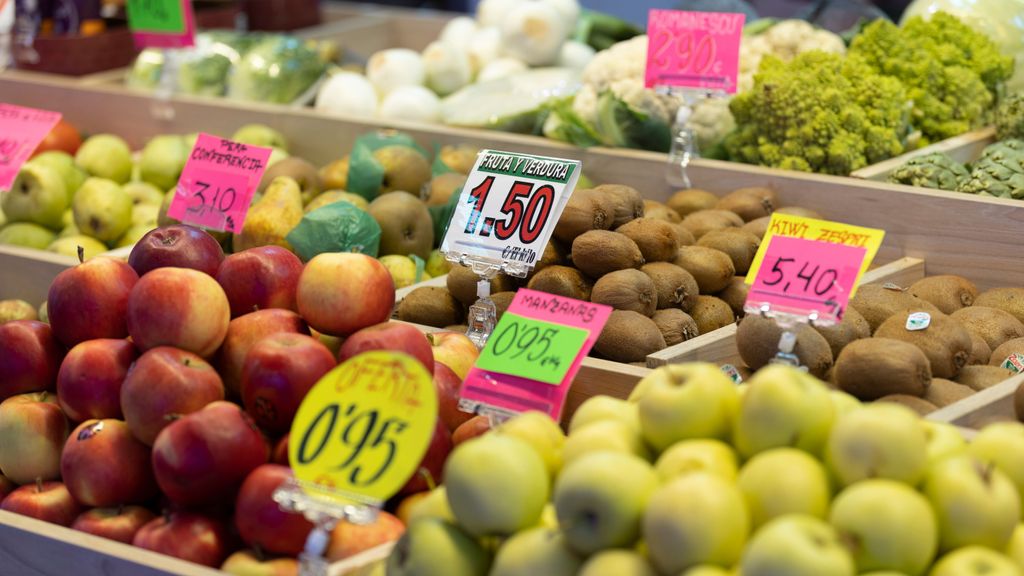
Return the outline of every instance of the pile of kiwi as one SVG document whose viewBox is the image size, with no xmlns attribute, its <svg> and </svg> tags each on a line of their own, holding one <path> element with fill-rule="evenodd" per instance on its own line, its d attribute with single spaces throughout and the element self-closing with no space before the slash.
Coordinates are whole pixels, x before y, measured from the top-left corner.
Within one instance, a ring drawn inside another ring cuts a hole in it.
<svg viewBox="0 0 1024 576">
<path fill-rule="evenodd" d="M 861 399 L 897 402 L 926 414 L 1001 382 L 1014 374 L 1001 366 L 1011 353 L 1024 354 L 1024 288 L 998 288 L 982 292 L 968 279 L 953 274 L 925 277 L 906 288 L 891 284 L 861 286 L 851 301 L 842 322 L 830 327 L 799 327 L 794 352 L 811 373 L 832 382 L 836 387 Z M 740 322 L 736 337 L 737 349 L 746 365 L 741 372 L 759 369 L 774 357 L 781 331 L 773 320 L 759 316 L 749 316 Z M 930 321 L 924 329 L 908 329 L 909 315 L 926 311 Z"/>
<path fill-rule="evenodd" d="M 607 184 L 575 191 L 567 203 L 545 251 L 527 278 L 521 279 L 500 275 L 491 282 L 491 297 L 501 314 L 509 305 L 516 289 L 521 287 L 612 306 L 614 310 L 592 353 L 615 362 L 643 363 L 649 354 L 730 324 L 742 317 L 747 288 L 743 280 L 766 230 L 772 211 L 815 217 L 821 216 L 801 208 L 775 208 L 780 204 L 775 191 L 759 187 L 741 188 L 721 197 L 700 189 L 679 190 L 665 203 L 642 199 L 640 191 L 625 185 Z M 465 267 L 453 267 L 447 278 L 447 288 L 416 288 L 397 307 L 397 319 L 463 331 L 467 308 L 475 301 L 477 276 Z"/>
</svg>

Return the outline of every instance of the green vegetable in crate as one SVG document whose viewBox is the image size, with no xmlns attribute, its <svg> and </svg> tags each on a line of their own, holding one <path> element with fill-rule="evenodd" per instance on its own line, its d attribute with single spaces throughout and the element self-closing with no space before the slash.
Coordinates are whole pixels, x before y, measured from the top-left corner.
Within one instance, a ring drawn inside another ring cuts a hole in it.
<svg viewBox="0 0 1024 576">
<path fill-rule="evenodd" d="M 441 105 L 441 113 L 444 123 L 455 126 L 486 128 L 518 133 L 539 134 L 549 110 L 549 103 L 576 92 L 580 85 L 579 72 L 563 68 L 541 68 L 470 85 L 445 98 Z"/>
<path fill-rule="evenodd" d="M 933 153 L 913 158 L 893 171 L 888 178 L 890 182 L 930 188 L 954 191 L 970 178 L 970 173 L 964 165 L 941 153 Z"/>
<path fill-rule="evenodd" d="M 126 84 L 130 87 L 150 90 L 155 88 L 159 85 L 164 65 L 164 55 L 161 50 L 149 48 L 142 51 L 137 57 L 128 73 L 126 80 Z"/>
<path fill-rule="evenodd" d="M 898 155 L 904 151 L 908 127 L 908 100 L 901 84 L 894 79 L 876 74 L 860 59 L 813 51 L 799 55 L 788 64 L 770 56 L 764 59 L 752 89 L 733 98 L 729 107 L 737 121 L 737 129 L 726 137 L 724 145 L 730 157 L 734 160 L 780 168 L 843 175 L 869 164 Z"/>
<path fill-rule="evenodd" d="M 1013 138 L 1024 138 L 1024 93 L 1018 93 L 1006 97 L 1002 99 L 996 109 L 994 121 L 997 138 L 1001 140 Z"/>
<path fill-rule="evenodd" d="M 972 166 L 970 178 L 959 187 L 958 191 L 967 193 L 1007 198 L 1024 199 L 1024 153 L 1004 146 L 997 149 L 989 151 Z"/>
<path fill-rule="evenodd" d="M 317 47 L 292 37 L 269 37 L 261 41 L 249 50 L 235 67 L 228 78 L 228 96 L 237 99 L 263 102 L 290 103 L 294 101 L 316 83 L 325 72 L 326 66 Z"/>
</svg>

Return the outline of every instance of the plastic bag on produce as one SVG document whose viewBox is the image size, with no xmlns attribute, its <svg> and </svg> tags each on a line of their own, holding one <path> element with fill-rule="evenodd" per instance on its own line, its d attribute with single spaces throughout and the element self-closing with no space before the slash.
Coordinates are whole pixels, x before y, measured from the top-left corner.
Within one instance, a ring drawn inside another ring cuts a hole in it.
<svg viewBox="0 0 1024 576">
<path fill-rule="evenodd" d="M 377 257 L 382 230 L 378 223 L 366 212 L 348 202 L 338 201 L 327 205 L 305 214 L 299 224 L 285 238 L 304 262 L 319 254 L 326 252 L 356 252 Z"/>
<path fill-rule="evenodd" d="M 379 194 L 384 178 L 385 168 L 377 159 L 374 154 L 377 150 L 389 146 L 406 146 L 414 149 L 428 159 L 429 153 L 416 143 L 411 136 L 392 130 L 382 130 L 362 135 L 356 139 L 349 160 L 349 167 L 347 181 L 347 191 L 361 195 L 369 201 L 374 200 Z M 407 190 L 416 196 L 420 190 Z"/>
</svg>

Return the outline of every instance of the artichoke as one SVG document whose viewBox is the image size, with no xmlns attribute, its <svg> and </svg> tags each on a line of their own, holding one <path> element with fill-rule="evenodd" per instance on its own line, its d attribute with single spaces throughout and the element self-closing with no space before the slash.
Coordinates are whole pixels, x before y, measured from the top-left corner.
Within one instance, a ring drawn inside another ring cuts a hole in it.
<svg viewBox="0 0 1024 576">
<path fill-rule="evenodd" d="M 964 165 L 941 153 L 933 153 L 911 159 L 893 171 L 889 177 L 889 182 L 904 184 L 920 187 L 935 188 L 944 190 L 955 191 L 970 178 L 970 173 Z"/>
<path fill-rule="evenodd" d="M 996 129 L 997 138 L 1001 140 L 1012 138 L 1024 138 L 1024 93 L 1018 93 L 1009 96 L 1003 99 L 996 108 L 994 122 Z"/>
<path fill-rule="evenodd" d="M 988 195 L 1005 198 L 1024 199 L 1024 152 L 1019 152 L 1007 147 L 1003 147 L 984 156 L 972 165 L 970 178 L 957 188 L 957 191 L 974 194 Z"/>
</svg>

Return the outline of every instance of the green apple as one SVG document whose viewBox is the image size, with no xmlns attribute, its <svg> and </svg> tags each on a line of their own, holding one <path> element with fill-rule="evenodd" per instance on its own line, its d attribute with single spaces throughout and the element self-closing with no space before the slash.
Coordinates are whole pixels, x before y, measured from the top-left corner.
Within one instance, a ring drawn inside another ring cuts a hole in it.
<svg viewBox="0 0 1024 576">
<path fill-rule="evenodd" d="M 416 273 L 416 263 L 407 256 L 392 254 L 378 257 L 378 259 L 388 271 L 395 285 L 395 289 L 411 286 L 417 282 Z"/>
<path fill-rule="evenodd" d="M 888 479 L 869 479 L 857 483 L 840 492 L 834 499 L 829 519 L 844 541 L 848 543 L 859 571 L 896 570 L 911 576 L 921 576 L 935 557 L 938 544 L 938 529 L 935 517 L 928 500 L 906 484 Z"/>
<path fill-rule="evenodd" d="M 269 167 L 276 163 L 289 157 L 291 157 L 287 151 L 277 147 L 274 147 L 268 159 L 267 163 L 267 167 Z"/>
<path fill-rule="evenodd" d="M 106 243 L 113 243 L 126 232 L 132 223 L 132 200 L 115 181 L 92 177 L 84 183 L 75 196 L 72 206 L 76 225 L 82 233 Z"/>
<path fill-rule="evenodd" d="M 558 532 L 542 528 L 532 528 L 514 535 L 504 542 L 498 550 L 489 576 L 576 576 L 582 564 L 582 559 L 573 553 L 566 544 L 564 536 Z"/>
<path fill-rule="evenodd" d="M 862 405 L 859 399 L 845 392 L 838 390 L 830 390 L 830 396 L 832 400 L 836 418 L 837 416 L 859 409 Z"/>
<path fill-rule="evenodd" d="M 26 222 L 16 222 L 5 225 L 0 229 L 0 244 L 7 245 L 12 245 L 42 250 L 47 248 L 56 238 L 56 234 L 52 231 L 37 224 Z"/>
<path fill-rule="evenodd" d="M 639 430 L 639 413 L 637 405 L 621 399 L 604 395 L 596 395 L 585 400 L 575 411 L 570 421 L 568 429 L 570 434 L 592 423 L 608 420 L 618 420 Z"/>
<path fill-rule="evenodd" d="M 662 482 L 666 482 L 677 477 L 697 472 L 709 472 L 729 481 L 735 481 L 738 469 L 738 459 L 734 450 L 728 445 L 718 440 L 710 439 L 693 439 L 675 443 L 661 454 L 656 462 L 655 469 Z"/>
<path fill-rule="evenodd" d="M 16 299 L 4 299 L 0 301 L 0 325 L 13 321 L 24 320 L 38 320 L 38 316 L 36 308 L 30 303 L 24 300 Z"/>
<path fill-rule="evenodd" d="M 1008 557 L 991 549 L 980 546 L 968 546 L 951 552 L 939 559 L 929 573 L 929 576 L 1020 576 L 1021 572 L 1017 565 Z"/>
<path fill-rule="evenodd" d="M 927 442 L 926 458 L 929 466 L 944 458 L 963 454 L 967 449 L 967 443 L 959 429 L 955 426 L 947 423 L 923 420 Z"/>
<path fill-rule="evenodd" d="M 0 207 L 0 227 L 6 225 L 8 221 L 2 209 L 2 207 Z"/>
<path fill-rule="evenodd" d="M 740 565 L 742 576 L 854 576 L 856 572 L 854 561 L 844 546 L 834 528 L 820 518 L 798 514 L 774 518 L 756 532 L 748 544 Z"/>
<path fill-rule="evenodd" d="M 1019 494 L 1024 494 L 1024 424 L 1016 422 L 997 422 L 986 426 L 972 439 L 966 451 L 986 462 L 993 463 L 1009 477 L 1016 487 Z"/>
<path fill-rule="evenodd" d="M 527 442 L 510 435 L 487 434 L 459 444 L 449 455 L 444 468 L 444 477 L 449 505 L 460 525 L 476 536 L 508 535 L 536 524 L 550 493 L 550 478 L 543 460 Z"/>
<path fill-rule="evenodd" d="M 246 124 L 240 128 L 232 135 L 231 140 L 237 142 L 256 146 L 277 148 L 287 152 L 288 150 L 288 143 L 286 138 L 278 131 L 264 124 Z"/>
<path fill-rule="evenodd" d="M 816 456 L 820 454 L 834 420 L 835 410 L 830 392 L 824 384 L 806 373 L 794 367 L 778 364 L 773 364 L 760 369 L 749 381 L 750 387 L 740 404 L 734 435 L 734 443 L 741 456 L 748 458 L 764 450 L 781 447 L 794 447 L 808 452 Z"/>
<path fill-rule="evenodd" d="M 755 530 L 775 518 L 790 514 L 799 514 L 823 519 L 827 517 L 831 494 L 831 490 L 827 473 L 823 465 L 803 451 L 791 448 L 778 448 L 760 453 L 747 462 L 740 471 L 737 484 L 745 499 L 751 518 L 752 526 Z"/>
<path fill-rule="evenodd" d="M 603 451 L 612 451 L 633 454 L 645 459 L 650 459 L 650 452 L 643 439 L 638 428 L 632 427 L 618 420 L 607 420 L 595 422 L 569 434 L 562 448 L 563 466 L 567 465 L 586 454 Z"/>
<path fill-rule="evenodd" d="M 91 237 L 83 235 L 59 237 L 47 247 L 45 250 L 70 257 L 78 260 L 79 257 L 78 250 L 80 246 L 84 251 L 83 260 L 88 260 L 109 250 L 106 245 Z"/>
<path fill-rule="evenodd" d="M 736 576 L 737 573 L 721 567 L 712 565 L 698 565 L 683 571 L 680 576 Z"/>
<path fill-rule="evenodd" d="M 566 466 L 555 482 L 553 498 L 558 520 L 570 548 L 581 555 L 588 556 L 604 549 L 627 547 L 634 544 L 639 536 L 641 518 L 650 497 L 659 484 L 657 474 L 647 461 L 630 454 L 614 452 L 595 452 L 580 458 Z"/>
<path fill-rule="evenodd" d="M 554 478 L 562 467 L 562 451 L 566 438 L 558 424 L 548 414 L 537 411 L 529 411 L 520 414 L 503 423 L 491 433 L 498 434 L 506 434 L 523 440 L 533 448 L 542 459 L 546 467 L 549 477 Z"/>
<path fill-rule="evenodd" d="M 535 527 L 540 527 L 555 531 L 559 529 L 559 524 L 557 516 L 557 512 L 553 503 L 549 502 L 545 504 L 540 519 Z"/>
<path fill-rule="evenodd" d="M 162 204 L 164 197 L 164 191 L 148 182 L 138 181 L 131 181 L 122 186 L 123 191 L 129 196 L 135 206 L 152 204 L 158 207 Z"/>
<path fill-rule="evenodd" d="M 451 523 L 435 518 L 424 518 L 414 523 L 410 523 L 405 533 L 399 538 L 387 560 L 386 575 L 391 576 L 487 576 L 491 560 L 490 555 L 476 540 Z"/>
<path fill-rule="evenodd" d="M 866 405 L 859 410 L 840 416 L 829 435 L 825 458 L 826 463 L 842 487 L 867 478 L 886 478 L 901 481 L 915 487 L 924 475 L 926 464 L 927 438 L 919 416 L 906 407 L 890 403 L 875 403 Z"/>
<path fill-rule="evenodd" d="M 576 576 L 657 576 L 656 572 L 647 560 L 636 552 L 628 550 L 606 550 L 591 556 L 584 564 Z"/>
<path fill-rule="evenodd" d="M 68 199 L 64 182 L 60 175 L 53 169 L 42 165 L 25 164 L 19 172 L 10 189 L 3 193 L 0 203 L 7 219 L 12 222 L 31 222 L 55 230 L 61 227 L 63 212 L 68 208 Z"/>
<path fill-rule="evenodd" d="M 970 545 L 986 546 L 996 550 L 1003 550 L 1009 542 L 1014 529 L 1020 521 L 1020 497 L 1008 476 L 993 465 L 967 455 L 947 457 L 931 465 L 926 474 L 921 490 L 931 503 L 939 524 L 940 534 L 940 550 L 947 551 Z"/>
<path fill-rule="evenodd" d="M 48 167 L 54 170 L 61 176 L 64 181 L 69 203 L 78 189 L 87 177 L 87 174 L 75 164 L 74 158 L 66 152 L 57 150 L 51 150 L 42 153 L 32 158 L 28 163 Z"/>
<path fill-rule="evenodd" d="M 698 564 L 712 564 L 720 566 L 733 566 L 738 562 L 750 529 L 749 515 L 739 489 L 729 482 L 709 473 L 696 473 L 675 479 L 660 487 L 651 497 L 642 521 L 642 532 L 652 563 L 662 573 L 675 574 Z"/>
<path fill-rule="evenodd" d="M 738 402 L 735 386 L 716 365 L 709 363 L 691 363 L 663 366 L 644 377 L 640 385 L 644 389 L 638 400 L 641 429 L 645 440 L 659 453 L 678 441 L 693 438 L 715 438 L 726 439 L 731 429 Z"/>
<path fill-rule="evenodd" d="M 157 226 L 157 219 L 160 207 L 152 204 L 137 204 L 132 206 L 131 217 L 132 226 L 137 226 L 148 225 L 151 229 Z"/>
<path fill-rule="evenodd" d="M 1005 550 L 1006 554 L 1013 560 L 1022 571 L 1024 571 L 1024 524 L 1019 524 L 1015 528 L 1011 537 L 1010 541 Z"/>
<path fill-rule="evenodd" d="M 81 235 L 81 232 L 73 222 L 64 227 L 60 231 L 56 236 L 56 238 L 62 238 L 70 236 L 77 236 Z"/>
<path fill-rule="evenodd" d="M 432 490 L 424 497 L 413 505 L 410 510 L 408 523 L 410 524 L 422 518 L 435 518 L 455 523 L 455 519 L 448 504 L 446 489 L 444 486 L 438 486 Z"/>
<path fill-rule="evenodd" d="M 169 188 L 176 185 L 191 151 L 186 145 L 185 139 L 178 135 L 158 135 L 147 142 L 142 151 L 139 162 L 141 179 L 163 189 Z"/>
<path fill-rule="evenodd" d="M 445 255 L 441 253 L 439 249 L 433 249 L 430 253 L 425 266 L 427 272 L 433 277 L 438 277 L 448 273 L 452 265 L 450 261 L 448 261 Z"/>
<path fill-rule="evenodd" d="M 132 153 L 126 141 L 116 135 L 108 134 L 98 134 L 88 138 L 82 143 L 75 156 L 75 163 L 90 175 L 111 180 L 119 184 L 123 184 L 129 181 L 133 169 Z"/>
</svg>

